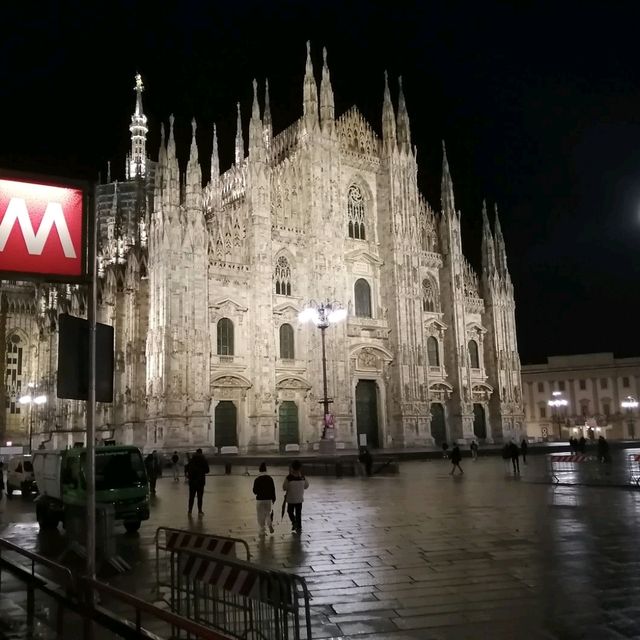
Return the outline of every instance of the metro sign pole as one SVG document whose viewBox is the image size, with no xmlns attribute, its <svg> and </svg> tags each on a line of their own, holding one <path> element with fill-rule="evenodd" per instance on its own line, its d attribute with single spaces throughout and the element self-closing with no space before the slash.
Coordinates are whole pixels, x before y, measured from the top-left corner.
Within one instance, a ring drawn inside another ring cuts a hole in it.
<svg viewBox="0 0 640 640">
<path fill-rule="evenodd" d="M 96 256 L 97 221 L 88 215 L 90 209 L 88 184 L 72 183 L 65 180 L 28 176 L 0 170 L 0 279 L 53 282 L 65 282 L 87 285 L 89 292 L 88 316 L 89 330 L 89 348 L 86 438 L 86 484 L 87 498 L 86 573 L 92 579 L 95 575 L 95 427 L 96 329 L 97 283 Z M 92 230 L 87 233 L 88 225 Z"/>
</svg>

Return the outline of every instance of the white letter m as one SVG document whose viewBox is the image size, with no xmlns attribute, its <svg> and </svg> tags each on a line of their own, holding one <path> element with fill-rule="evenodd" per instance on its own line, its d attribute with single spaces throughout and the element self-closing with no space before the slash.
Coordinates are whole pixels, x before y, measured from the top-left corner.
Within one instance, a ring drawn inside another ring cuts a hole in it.
<svg viewBox="0 0 640 640">
<path fill-rule="evenodd" d="M 53 202 L 48 204 L 37 233 L 34 232 L 28 212 L 25 200 L 20 198 L 12 198 L 7 208 L 3 219 L 0 225 L 0 252 L 4 250 L 5 246 L 16 220 L 18 221 L 29 255 L 41 255 L 51 230 L 54 225 L 56 226 L 65 257 L 75 259 L 76 255 L 62 208 L 61 203 Z"/>
</svg>

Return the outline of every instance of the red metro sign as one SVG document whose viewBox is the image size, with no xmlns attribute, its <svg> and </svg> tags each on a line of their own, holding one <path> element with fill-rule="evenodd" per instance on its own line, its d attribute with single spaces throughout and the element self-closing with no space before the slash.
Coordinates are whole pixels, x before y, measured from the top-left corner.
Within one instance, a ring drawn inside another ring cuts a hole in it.
<svg viewBox="0 0 640 640">
<path fill-rule="evenodd" d="M 84 274 L 84 213 L 84 194 L 82 189 L 7 179 L 0 179 L 0 271 L 8 278 L 11 274 L 69 280 L 80 279 Z"/>
</svg>

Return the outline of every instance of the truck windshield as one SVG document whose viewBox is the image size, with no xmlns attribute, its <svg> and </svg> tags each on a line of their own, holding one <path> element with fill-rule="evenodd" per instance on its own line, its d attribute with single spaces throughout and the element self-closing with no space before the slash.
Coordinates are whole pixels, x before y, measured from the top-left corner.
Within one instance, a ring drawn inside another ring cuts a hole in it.
<svg viewBox="0 0 640 640">
<path fill-rule="evenodd" d="M 102 451 L 96 451 L 95 462 L 95 479 L 96 491 L 101 491 L 113 489 L 120 489 L 137 486 L 146 481 L 146 474 L 141 456 L 138 450 L 118 451 Z"/>
</svg>

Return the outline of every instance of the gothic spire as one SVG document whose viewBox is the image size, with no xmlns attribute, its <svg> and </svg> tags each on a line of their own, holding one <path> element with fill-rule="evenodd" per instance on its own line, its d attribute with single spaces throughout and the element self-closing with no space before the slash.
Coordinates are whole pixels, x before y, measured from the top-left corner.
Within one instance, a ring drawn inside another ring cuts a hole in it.
<svg viewBox="0 0 640 640">
<path fill-rule="evenodd" d="M 193 209 L 199 209 L 201 189 L 202 187 L 202 176 L 199 162 L 197 145 L 196 140 L 196 133 L 197 125 L 194 117 L 191 124 L 192 126 L 192 138 L 190 150 L 190 155 L 185 178 L 185 202 L 188 208 Z"/>
<path fill-rule="evenodd" d="M 498 209 L 497 204 L 494 205 L 495 219 L 495 225 L 494 223 L 495 231 L 495 248 L 497 267 L 499 274 L 503 277 L 508 277 L 508 271 L 506 249 L 504 238 L 502 232 L 498 214 Z"/>
<path fill-rule="evenodd" d="M 252 111 L 249 128 L 249 156 L 255 160 L 257 155 L 261 155 L 263 148 L 263 127 L 260 115 L 260 111 L 257 92 L 257 80 L 253 79 L 253 96 Z"/>
<path fill-rule="evenodd" d="M 196 134 L 197 124 L 195 118 L 193 118 L 191 123 L 192 131 L 192 138 L 190 150 L 190 155 L 189 162 L 191 163 L 193 162 L 198 163 L 198 152 L 196 140 Z"/>
<path fill-rule="evenodd" d="M 335 115 L 334 96 L 331 84 L 329 71 L 327 63 L 327 51 L 325 46 L 323 49 L 323 61 L 322 76 L 320 94 L 320 118 L 322 129 L 328 131 L 333 128 Z"/>
<path fill-rule="evenodd" d="M 269 86 L 268 79 L 265 80 L 265 104 L 263 120 L 263 135 L 265 146 L 267 150 L 270 148 L 273 130 L 272 125 L 272 121 L 270 107 Z"/>
<path fill-rule="evenodd" d="M 496 269 L 494 240 L 492 234 L 487 214 L 486 201 L 483 199 L 482 212 L 483 225 L 482 242 L 482 246 L 481 250 L 482 256 L 482 263 L 483 273 L 490 275 L 494 274 Z"/>
<path fill-rule="evenodd" d="M 169 160 L 175 159 L 176 155 L 176 151 L 174 135 L 174 123 L 175 119 L 172 113 L 169 118 L 170 126 L 168 142 L 167 147 L 167 152 Z"/>
<path fill-rule="evenodd" d="M 397 131 L 398 143 L 401 148 L 402 149 L 408 152 L 411 150 L 411 141 L 409 117 L 407 111 L 402 82 L 402 78 L 401 75 L 398 79 L 399 91 L 398 113 L 397 120 Z"/>
<path fill-rule="evenodd" d="M 148 131 L 147 122 L 147 118 L 143 112 L 142 101 L 142 93 L 144 89 L 141 76 L 138 72 L 135 77 L 136 104 L 134 113 L 131 118 L 131 123 L 129 129 L 131 133 L 131 151 L 129 161 L 128 174 L 129 178 L 144 177 L 146 173 L 146 135 Z"/>
<path fill-rule="evenodd" d="M 220 173 L 219 156 L 218 147 L 217 130 L 215 122 L 213 128 L 213 141 L 211 161 L 211 181 L 218 180 Z"/>
<path fill-rule="evenodd" d="M 443 214 L 451 215 L 455 214 L 455 205 L 453 188 L 453 184 L 450 172 L 446 151 L 445 142 L 442 140 L 443 154 L 443 162 L 441 188 L 441 205 Z"/>
<path fill-rule="evenodd" d="M 384 75 L 385 85 L 384 89 L 383 108 L 382 120 L 383 140 L 385 147 L 389 146 L 393 148 L 396 143 L 396 127 L 394 111 L 388 84 L 388 75 L 386 69 Z"/>
<path fill-rule="evenodd" d="M 235 164 L 238 165 L 241 163 L 244 158 L 244 143 L 242 129 L 241 111 L 240 106 L 240 101 L 237 104 L 237 128 L 235 142 Z"/>
<path fill-rule="evenodd" d="M 311 48 L 310 41 L 307 41 L 307 53 L 303 92 L 303 115 L 307 128 L 314 127 L 318 124 L 318 94 L 316 81 L 314 75 L 313 66 L 311 58 Z"/>
</svg>

